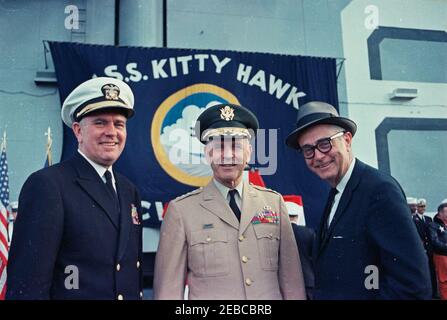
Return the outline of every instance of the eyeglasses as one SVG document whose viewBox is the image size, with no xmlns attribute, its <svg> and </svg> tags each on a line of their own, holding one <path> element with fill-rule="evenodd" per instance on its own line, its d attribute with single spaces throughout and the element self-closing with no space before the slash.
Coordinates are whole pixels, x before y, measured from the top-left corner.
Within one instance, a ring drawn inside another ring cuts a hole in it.
<svg viewBox="0 0 447 320">
<path fill-rule="evenodd" d="M 316 144 L 313 146 L 309 145 L 305 145 L 299 149 L 302 152 L 305 159 L 312 159 L 315 155 L 315 149 L 318 149 L 320 152 L 325 154 L 329 152 L 332 148 L 332 143 L 331 141 L 339 137 L 343 136 L 343 134 L 347 131 L 341 131 L 327 138 L 325 138 L 318 140 Z"/>
</svg>

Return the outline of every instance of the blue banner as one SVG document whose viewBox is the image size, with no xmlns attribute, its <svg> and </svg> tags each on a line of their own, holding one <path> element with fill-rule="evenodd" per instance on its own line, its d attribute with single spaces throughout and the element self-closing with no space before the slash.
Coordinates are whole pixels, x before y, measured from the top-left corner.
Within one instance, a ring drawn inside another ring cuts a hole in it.
<svg viewBox="0 0 447 320">
<path fill-rule="evenodd" d="M 56 42 L 51 42 L 50 46 L 58 80 L 61 102 L 79 83 L 96 76 L 108 76 L 118 78 L 127 82 L 134 92 L 136 116 L 128 121 L 128 134 L 126 148 L 114 167 L 136 184 L 140 191 L 145 209 L 144 224 L 148 227 L 159 227 L 163 204 L 208 182 L 212 174 L 209 167 L 203 160 L 203 148 L 194 135 L 192 128 L 199 113 L 208 106 L 218 103 L 231 103 L 240 104 L 252 110 L 258 117 L 261 128 L 254 145 L 252 166 L 259 168 L 267 187 L 286 195 L 302 195 L 306 220 L 308 226 L 317 227 L 329 187 L 307 169 L 302 156 L 285 145 L 285 138 L 293 128 L 299 106 L 309 101 L 318 100 L 330 103 L 338 108 L 336 80 L 336 63 L 334 59 L 231 51 L 122 47 Z M 69 158 L 76 150 L 77 144 L 72 131 L 64 125 L 64 138 L 62 160 Z"/>
</svg>

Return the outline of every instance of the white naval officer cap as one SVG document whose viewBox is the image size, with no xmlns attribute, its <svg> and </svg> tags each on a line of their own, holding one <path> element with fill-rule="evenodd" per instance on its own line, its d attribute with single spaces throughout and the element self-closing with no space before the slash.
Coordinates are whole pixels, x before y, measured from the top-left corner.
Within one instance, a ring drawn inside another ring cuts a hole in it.
<svg viewBox="0 0 447 320">
<path fill-rule="evenodd" d="M 426 199 L 420 198 L 419 200 L 418 198 L 417 205 L 420 206 L 426 206 Z"/>
<path fill-rule="evenodd" d="M 75 88 L 64 101 L 61 112 L 61 117 L 64 123 L 70 128 L 74 122 L 80 121 L 85 116 L 92 112 L 100 110 L 115 110 L 122 113 L 128 118 L 132 117 L 134 113 L 134 96 L 130 87 L 124 82 L 115 78 L 105 77 L 97 77 L 84 82 Z"/>
<path fill-rule="evenodd" d="M 407 200 L 407 204 L 410 205 L 417 205 L 417 199 L 413 197 L 407 197 L 406 200 Z"/>
</svg>

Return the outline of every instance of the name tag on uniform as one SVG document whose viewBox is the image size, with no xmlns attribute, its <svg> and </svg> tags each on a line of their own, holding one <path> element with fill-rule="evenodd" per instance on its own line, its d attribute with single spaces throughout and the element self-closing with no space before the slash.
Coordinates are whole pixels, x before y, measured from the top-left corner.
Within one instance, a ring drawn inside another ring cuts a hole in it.
<svg viewBox="0 0 447 320">
<path fill-rule="evenodd" d="M 203 229 L 209 229 L 214 228 L 214 225 L 212 224 L 204 224 L 203 227 Z"/>
</svg>

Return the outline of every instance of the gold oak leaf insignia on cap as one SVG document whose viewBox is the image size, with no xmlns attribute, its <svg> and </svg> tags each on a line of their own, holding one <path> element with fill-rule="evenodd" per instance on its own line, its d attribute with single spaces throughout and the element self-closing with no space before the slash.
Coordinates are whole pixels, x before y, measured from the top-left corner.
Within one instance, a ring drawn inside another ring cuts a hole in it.
<svg viewBox="0 0 447 320">
<path fill-rule="evenodd" d="M 221 119 L 226 120 L 224 121 L 229 121 L 233 120 L 234 116 L 234 109 L 229 106 L 225 106 L 225 107 L 220 109 L 221 114 L 220 115 Z"/>
<path fill-rule="evenodd" d="M 108 100 L 118 100 L 119 98 L 120 91 L 119 87 L 113 84 L 105 84 L 101 89 L 105 99 Z"/>
</svg>

